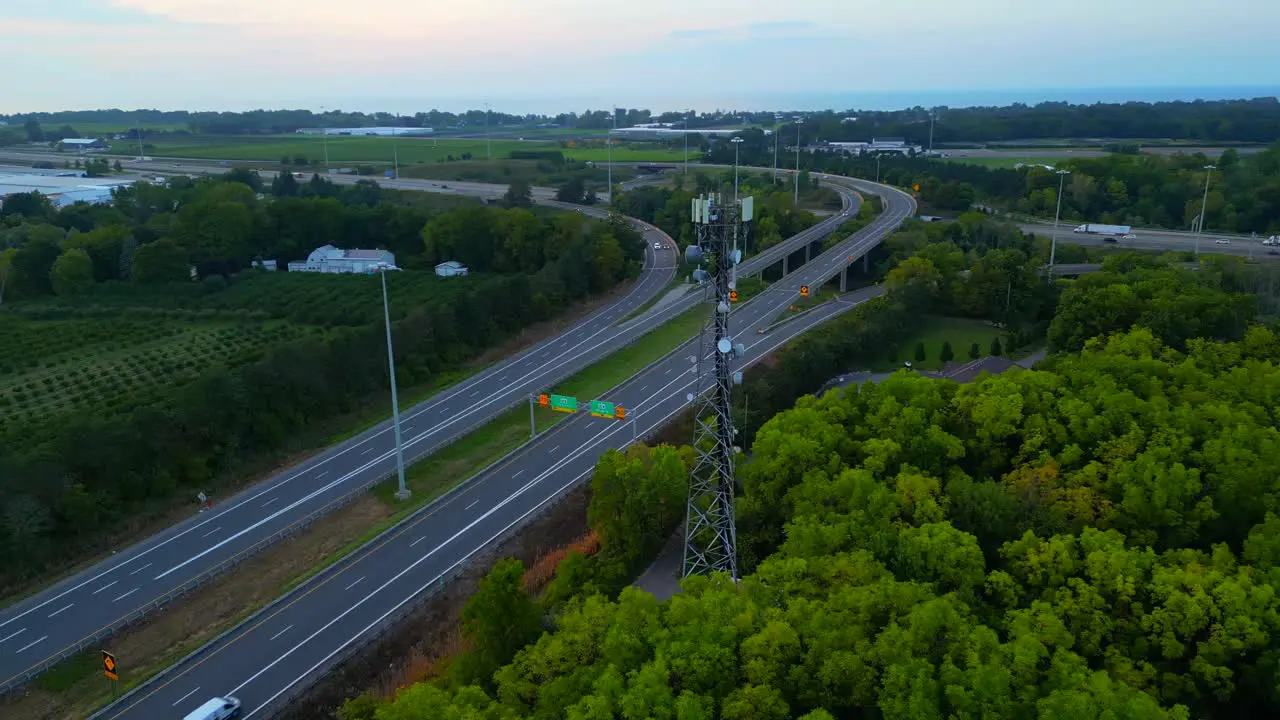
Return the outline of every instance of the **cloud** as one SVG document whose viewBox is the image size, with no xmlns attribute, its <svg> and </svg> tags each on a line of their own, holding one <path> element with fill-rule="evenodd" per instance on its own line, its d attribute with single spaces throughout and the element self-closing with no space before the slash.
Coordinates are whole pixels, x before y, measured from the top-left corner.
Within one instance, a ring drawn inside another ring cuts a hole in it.
<svg viewBox="0 0 1280 720">
<path fill-rule="evenodd" d="M 775 21 L 777 22 L 754 23 L 746 27 L 748 34 L 755 36 L 765 36 L 809 32 L 815 30 L 819 27 L 817 23 L 806 21 Z"/>
</svg>

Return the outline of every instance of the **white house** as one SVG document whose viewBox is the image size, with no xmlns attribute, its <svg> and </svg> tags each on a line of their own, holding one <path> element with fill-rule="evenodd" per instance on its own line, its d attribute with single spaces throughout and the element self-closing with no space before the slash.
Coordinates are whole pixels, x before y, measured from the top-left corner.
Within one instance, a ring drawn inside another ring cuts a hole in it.
<svg viewBox="0 0 1280 720">
<path fill-rule="evenodd" d="M 393 253 L 385 250 L 366 250 L 360 249 L 344 250 L 328 244 L 312 251 L 306 261 L 288 263 L 288 272 L 351 273 L 366 273 L 395 267 L 395 258 Z"/>
<path fill-rule="evenodd" d="M 469 268 L 461 263 L 452 260 L 438 264 L 435 268 L 435 273 L 439 276 L 443 277 L 464 276 L 469 274 Z"/>
</svg>

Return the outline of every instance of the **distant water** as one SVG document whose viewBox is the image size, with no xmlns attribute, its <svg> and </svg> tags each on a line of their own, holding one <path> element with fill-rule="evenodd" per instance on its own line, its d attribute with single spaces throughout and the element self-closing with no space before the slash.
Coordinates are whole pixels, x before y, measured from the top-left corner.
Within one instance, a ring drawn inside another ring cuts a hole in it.
<svg viewBox="0 0 1280 720">
<path fill-rule="evenodd" d="M 1016 103 L 1065 102 L 1075 104 L 1243 99 L 1262 97 L 1280 97 L 1280 85 L 1268 86 L 1055 88 L 994 90 L 917 90 L 860 92 L 727 94 L 722 96 L 690 96 L 637 94 L 631 97 L 562 96 L 510 97 L 493 96 L 484 98 L 438 97 L 421 101 L 403 97 L 379 97 L 351 98 L 345 105 L 358 105 L 362 109 L 410 113 L 434 107 L 454 111 L 482 106 L 487 103 L 496 110 L 512 113 L 556 114 L 561 112 L 608 108 L 615 101 L 619 107 L 646 108 L 659 112 L 690 107 L 703 112 L 713 110 L 894 110 L 915 107 L 944 107 L 1005 106 Z"/>
</svg>

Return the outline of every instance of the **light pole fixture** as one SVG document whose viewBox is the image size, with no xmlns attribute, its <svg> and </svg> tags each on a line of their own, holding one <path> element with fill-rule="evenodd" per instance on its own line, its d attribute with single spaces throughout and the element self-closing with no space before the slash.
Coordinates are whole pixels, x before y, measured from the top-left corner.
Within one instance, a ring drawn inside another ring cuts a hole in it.
<svg viewBox="0 0 1280 720">
<path fill-rule="evenodd" d="M 387 345 L 387 352 L 392 403 L 393 407 L 393 421 L 397 463 L 398 483 L 396 498 L 402 501 L 408 499 L 411 493 L 406 487 L 403 454 L 403 449 L 396 377 L 395 372 L 389 309 L 389 302 L 386 281 L 386 272 L 393 268 L 384 266 L 378 271 L 381 277 Z"/>
<path fill-rule="evenodd" d="M 794 205 L 798 208 L 799 200 L 799 173 L 800 151 L 800 136 L 803 119 L 797 115 L 794 119 L 797 130 L 796 157 L 794 188 Z"/>
<path fill-rule="evenodd" d="M 327 146 L 327 139 L 328 135 L 327 128 L 323 124 L 323 117 L 326 113 L 326 108 L 322 104 L 321 108 L 322 122 L 321 130 L 324 150 L 324 162 L 326 170 L 327 171 L 329 167 L 329 158 Z"/>
<path fill-rule="evenodd" d="M 736 203 L 739 198 L 739 152 L 740 146 L 743 141 L 742 137 L 738 136 L 731 139 L 731 143 L 733 144 L 735 153 L 734 166 L 734 199 Z"/>
<path fill-rule="evenodd" d="M 1205 186 L 1202 204 L 1202 210 L 1196 230 L 1195 243 L 1195 254 L 1198 256 L 1200 252 L 1200 240 L 1207 218 L 1207 196 L 1209 189 L 1210 180 L 1212 171 L 1217 167 L 1211 164 L 1203 167 L 1206 172 Z"/>
<path fill-rule="evenodd" d="M 1049 277 L 1052 278 L 1053 269 L 1056 259 L 1056 245 L 1058 238 L 1060 216 L 1062 203 L 1062 199 L 1065 177 L 1070 174 L 1070 171 L 1064 170 L 1057 170 L 1056 173 L 1059 177 L 1059 185 L 1057 197 L 1057 208 L 1055 214 L 1054 230 L 1051 242 L 1051 255 L 1049 263 Z"/>
<path fill-rule="evenodd" d="M 688 174 L 688 125 L 689 115 L 691 111 L 687 110 L 684 114 L 683 120 L 684 128 L 684 166 L 683 170 L 684 174 Z"/>
<path fill-rule="evenodd" d="M 487 159 L 492 160 L 491 145 L 491 138 L 489 132 L 489 121 L 490 107 L 488 103 L 485 103 L 485 129 L 486 143 Z"/>
<path fill-rule="evenodd" d="M 778 144 L 780 133 L 780 128 L 783 118 L 779 113 L 774 115 L 775 123 L 773 133 L 775 138 L 773 158 L 773 179 L 775 184 L 778 176 Z"/>
</svg>

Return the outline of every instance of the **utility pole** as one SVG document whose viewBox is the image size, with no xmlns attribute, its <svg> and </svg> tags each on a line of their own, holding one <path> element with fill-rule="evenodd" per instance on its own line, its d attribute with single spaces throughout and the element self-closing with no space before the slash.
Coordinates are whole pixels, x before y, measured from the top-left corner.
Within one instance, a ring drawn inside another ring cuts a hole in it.
<svg viewBox="0 0 1280 720">
<path fill-rule="evenodd" d="M 1202 204 L 1202 210 L 1196 230 L 1195 243 L 1195 253 L 1197 257 L 1200 253 L 1200 238 L 1207 220 L 1207 196 L 1209 189 L 1210 179 L 1212 171 L 1217 167 L 1214 165 L 1207 165 L 1203 168 L 1206 172 L 1206 177 L 1204 193 Z"/>
<path fill-rule="evenodd" d="M 384 305 L 384 316 L 386 329 L 387 351 L 393 413 L 394 437 L 395 437 L 398 481 L 398 489 L 396 493 L 396 498 L 402 501 L 407 500 L 411 493 L 406 487 L 403 454 L 403 449 L 397 387 L 394 363 L 392 340 L 389 311 L 389 302 L 386 281 L 386 271 L 391 268 L 383 267 L 380 272 Z"/>
<path fill-rule="evenodd" d="M 803 121 L 801 117 L 796 117 L 795 122 L 797 130 L 796 157 L 794 191 L 794 205 L 798 208 L 799 200 L 799 184 L 800 140 L 801 129 Z"/>
<path fill-rule="evenodd" d="M 1057 201 L 1057 208 L 1055 214 L 1054 230 L 1051 245 L 1051 255 L 1049 263 L 1049 277 L 1052 281 L 1053 270 L 1056 259 L 1056 244 L 1058 239 L 1059 225 L 1065 176 L 1071 173 L 1066 170 L 1057 170 L 1056 172 L 1060 179 Z"/>
</svg>

